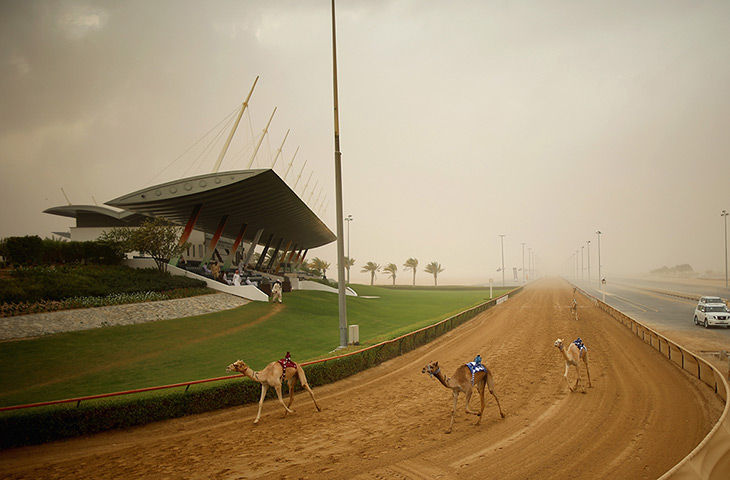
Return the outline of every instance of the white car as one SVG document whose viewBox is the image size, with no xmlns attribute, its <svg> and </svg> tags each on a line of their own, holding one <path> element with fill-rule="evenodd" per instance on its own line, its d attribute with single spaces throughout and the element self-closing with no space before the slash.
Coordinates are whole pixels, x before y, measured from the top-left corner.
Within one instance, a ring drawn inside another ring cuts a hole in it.
<svg viewBox="0 0 730 480">
<path fill-rule="evenodd" d="M 694 318 L 695 325 L 703 325 L 706 329 L 710 326 L 724 326 L 730 329 L 730 312 L 725 304 L 721 302 L 715 303 L 699 303 L 695 309 Z"/>
<path fill-rule="evenodd" d="M 699 304 L 722 304 L 724 303 L 720 297 L 714 296 L 701 296 L 699 300 Z"/>
</svg>

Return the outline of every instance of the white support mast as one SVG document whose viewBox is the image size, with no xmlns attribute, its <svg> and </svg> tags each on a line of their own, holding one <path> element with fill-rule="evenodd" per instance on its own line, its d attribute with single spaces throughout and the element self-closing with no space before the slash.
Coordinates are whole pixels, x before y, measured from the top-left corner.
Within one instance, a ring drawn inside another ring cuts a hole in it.
<svg viewBox="0 0 730 480">
<path fill-rule="evenodd" d="M 229 147 L 238 125 L 247 106 L 254 89 L 259 78 L 259 76 L 257 76 L 246 99 L 242 104 L 241 109 L 232 129 L 222 150 L 216 162 L 212 173 L 217 173 L 219 169 L 223 159 Z"/>
<path fill-rule="evenodd" d="M 284 175 L 283 180 L 285 181 L 292 166 L 295 158 L 298 152 L 299 148 L 299 146 L 297 146 L 297 148 L 290 162 Z"/>
<path fill-rule="evenodd" d="M 305 160 L 301 170 L 296 180 L 293 188 L 291 189 L 294 190 L 295 190 L 298 183 L 301 178 L 302 174 L 307 162 L 307 160 Z"/>
<path fill-rule="evenodd" d="M 251 167 L 257 154 L 263 140 L 267 133 L 272 120 L 277 109 L 277 107 L 275 107 L 266 126 L 263 131 L 261 137 L 258 142 L 251 158 L 247 167 L 247 169 L 251 169 Z"/>
<path fill-rule="evenodd" d="M 279 157 L 282 151 L 282 149 L 290 131 L 290 129 L 288 129 L 282 142 L 271 165 L 271 169 L 275 169 L 274 168 Z"/>
<path fill-rule="evenodd" d="M 303 197 L 305 195 L 308 188 L 309 183 L 313 174 L 313 171 L 311 171 L 306 183 L 305 184 L 303 191 L 301 196 Z"/>
</svg>

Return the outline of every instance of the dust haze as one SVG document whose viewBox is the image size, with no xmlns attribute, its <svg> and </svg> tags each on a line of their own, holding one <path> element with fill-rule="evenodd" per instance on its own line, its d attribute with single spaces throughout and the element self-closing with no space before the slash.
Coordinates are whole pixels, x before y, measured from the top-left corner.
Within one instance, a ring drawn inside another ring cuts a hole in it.
<svg viewBox="0 0 730 480">
<path fill-rule="evenodd" d="M 501 283 L 502 235 L 508 284 L 513 271 L 527 265 L 534 258 L 542 274 L 570 274 L 576 262 L 597 269 L 597 231 L 601 231 L 601 262 L 605 276 L 643 273 L 689 263 L 697 274 L 725 275 L 723 210 L 730 210 L 728 127 L 730 123 L 729 2 L 719 1 L 578 2 L 352 1 L 337 3 L 337 36 L 341 142 L 345 215 L 353 215 L 345 248 L 356 261 L 350 280 L 369 284 L 369 274 L 359 271 L 369 261 L 399 265 L 398 284 L 409 284 L 412 276 L 401 267 L 410 256 L 420 260 L 417 284 L 433 284 L 433 278 L 421 268 L 435 260 L 444 267 L 438 284 Z M 0 237 L 67 231 L 72 220 L 41 213 L 46 208 L 67 204 L 98 204 L 152 184 L 211 171 L 220 150 L 205 137 L 242 103 L 256 77 L 260 78 L 221 170 L 247 169 L 254 146 L 275 107 L 277 111 L 251 167 L 268 169 L 278 154 L 275 170 L 335 232 L 331 18 L 329 1 L 155 1 L 37 1 L 0 3 L 0 140 L 1 184 Z M 335 243 L 308 253 L 332 263 L 328 277 L 336 277 Z M 390 284 L 392 280 L 379 273 L 375 283 Z"/>
</svg>

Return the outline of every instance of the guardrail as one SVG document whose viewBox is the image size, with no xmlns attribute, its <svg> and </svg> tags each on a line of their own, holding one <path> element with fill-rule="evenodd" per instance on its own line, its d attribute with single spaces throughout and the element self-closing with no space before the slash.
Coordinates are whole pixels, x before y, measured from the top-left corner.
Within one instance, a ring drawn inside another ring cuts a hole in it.
<svg viewBox="0 0 730 480">
<path fill-rule="evenodd" d="M 730 474 L 730 400 L 730 386 L 722 373 L 710 363 L 694 353 L 643 324 L 635 320 L 574 285 L 585 296 L 592 300 L 594 304 L 620 322 L 648 345 L 662 353 L 664 357 L 700 380 L 717 394 L 725 403 L 725 407 L 717 423 L 697 447 L 671 469 L 661 476 L 659 480 L 726 480 Z"/>
<path fill-rule="evenodd" d="M 403 353 L 403 344 L 405 340 L 425 332 L 445 327 L 449 330 L 454 327 L 454 322 L 457 325 L 494 305 L 506 300 L 509 296 L 521 291 L 522 286 L 507 293 L 435 323 L 393 339 L 389 340 L 361 349 L 336 356 L 307 362 L 301 362 L 300 365 L 305 366 L 334 360 L 360 354 L 367 351 L 398 343 L 399 347 L 399 353 Z M 87 401 L 112 397 L 129 395 L 160 390 L 185 387 L 185 392 L 192 385 L 242 378 L 241 374 L 227 376 L 159 386 L 116 392 L 66 399 L 12 406 L 0 407 L 0 412 L 71 403 L 76 403 L 78 408 L 82 401 Z"/>
</svg>

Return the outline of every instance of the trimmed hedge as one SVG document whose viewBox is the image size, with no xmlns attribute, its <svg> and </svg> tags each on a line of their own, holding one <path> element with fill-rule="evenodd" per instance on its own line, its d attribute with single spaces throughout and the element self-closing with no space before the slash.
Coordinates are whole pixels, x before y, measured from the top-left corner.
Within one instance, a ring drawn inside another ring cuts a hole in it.
<svg viewBox="0 0 730 480">
<path fill-rule="evenodd" d="M 0 240 L 0 254 L 11 266 L 62 263 L 79 263 L 83 262 L 108 265 L 119 264 L 125 255 L 118 245 L 97 241 L 67 241 L 48 239 L 42 239 L 38 236 L 25 236 L 21 237 L 10 237 Z"/>
<path fill-rule="evenodd" d="M 10 271 L 10 276 L 0 278 L 0 303 L 9 303 L 51 301 L 59 301 L 76 297 L 102 297 L 107 295 L 144 292 L 160 292 L 189 287 L 200 288 L 207 286 L 204 281 L 181 276 L 173 276 L 169 273 L 162 273 L 155 269 L 136 269 L 120 265 L 62 265 L 54 266 L 20 267 Z"/>
<path fill-rule="evenodd" d="M 207 383 L 193 385 L 188 388 L 180 388 L 95 400 L 84 401 L 77 407 L 73 403 L 0 412 L 0 449 L 37 444 L 114 429 L 132 427 L 166 419 L 176 418 L 251 403 L 257 403 L 260 398 L 261 385 L 247 378 L 240 380 L 227 380 L 217 384 Z M 327 359 L 305 366 L 306 377 L 311 387 L 315 387 L 338 381 L 394 358 L 428 343 L 441 335 L 466 322 L 496 304 L 496 298 L 435 324 L 412 333 L 339 358 Z M 266 398 L 275 398 L 275 391 L 270 389 Z M 282 391 L 288 395 L 288 388 L 285 383 Z M 514 290 L 509 294 L 520 292 L 522 287 Z"/>
</svg>

